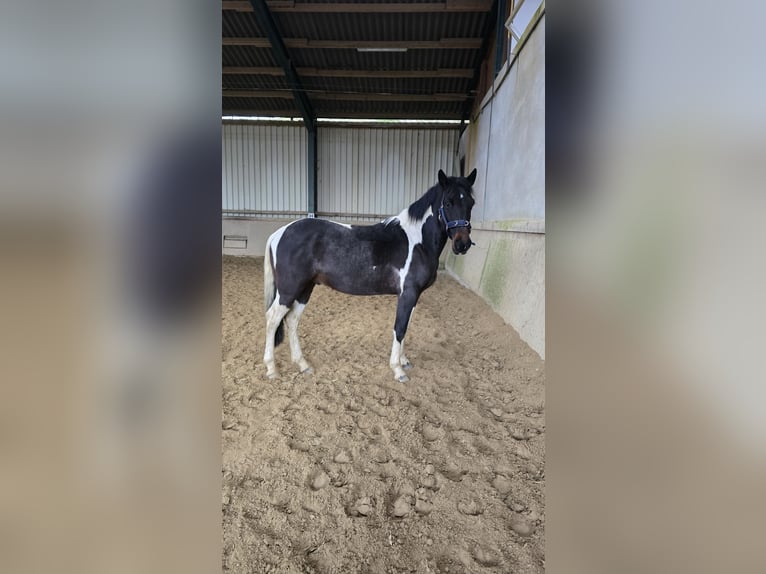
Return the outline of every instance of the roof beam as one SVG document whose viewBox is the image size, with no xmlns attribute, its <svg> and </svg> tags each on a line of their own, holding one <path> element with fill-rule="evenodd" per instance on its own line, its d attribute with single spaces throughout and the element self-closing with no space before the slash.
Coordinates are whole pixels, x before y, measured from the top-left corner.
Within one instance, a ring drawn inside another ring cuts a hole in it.
<svg viewBox="0 0 766 574">
<path fill-rule="evenodd" d="M 265 31 L 275 60 L 283 69 L 289 84 L 293 89 L 291 95 L 301 112 L 307 129 L 310 131 L 314 129 L 316 117 L 310 101 L 303 91 L 300 79 L 294 67 L 285 45 L 268 8 L 263 0 L 252 0 L 251 4 L 254 10 L 256 18 L 261 29 Z M 276 95 L 270 97 L 281 97 Z"/>
<path fill-rule="evenodd" d="M 432 102 L 462 102 L 471 96 L 464 94 L 413 94 L 381 93 L 359 93 L 337 92 L 310 92 L 311 98 L 323 100 L 348 101 L 406 101 L 415 102 L 419 101 Z M 224 90 L 222 93 L 223 97 L 262 98 L 277 98 L 292 99 L 292 91 L 242 90 Z"/>
<path fill-rule="evenodd" d="M 438 2 L 414 3 L 395 2 L 387 3 L 368 3 L 346 2 L 322 3 L 296 3 L 292 1 L 278 1 L 272 0 L 266 2 L 271 12 L 304 13 L 421 13 L 458 12 L 486 12 L 490 10 L 493 0 L 449 0 Z M 225 10 L 244 12 L 254 11 L 249 1 L 229 1 L 223 0 L 221 9 Z"/>
<path fill-rule="evenodd" d="M 478 49 L 482 46 L 482 38 L 443 38 L 437 41 L 351 41 L 329 40 L 311 40 L 304 38 L 286 38 L 282 40 L 286 48 L 305 49 L 317 48 L 326 49 L 354 49 L 358 48 L 379 49 Z M 271 44 L 267 38 L 240 37 L 222 37 L 223 46 L 246 46 L 262 48 L 268 48 Z"/>
<path fill-rule="evenodd" d="M 425 112 L 421 113 L 401 112 L 384 111 L 378 112 L 367 112 L 349 111 L 347 112 L 320 112 L 318 117 L 327 118 L 349 118 L 374 119 L 460 119 L 460 113 L 443 113 Z M 222 108 L 222 115 L 278 117 L 297 117 L 301 114 L 296 110 L 269 110 L 247 109 L 240 108 L 232 109 Z M 391 126 L 396 127 L 407 128 L 407 125 Z M 441 126 L 435 125 L 436 129 Z M 453 128 L 458 126 L 447 126 Z"/>
<path fill-rule="evenodd" d="M 276 90 L 228 90 L 224 89 L 222 92 L 222 97 L 233 97 L 256 98 L 269 98 L 294 99 L 293 91 L 283 90 L 284 91 Z"/>
<path fill-rule="evenodd" d="M 303 77 L 336 77 L 359 78 L 473 78 L 474 69 L 468 68 L 425 70 L 359 70 L 312 68 L 297 68 L 298 74 Z M 223 67 L 223 75 L 258 75 L 283 76 L 284 72 L 281 68 L 271 67 Z"/>
<path fill-rule="evenodd" d="M 393 93 L 389 94 L 379 93 L 349 93 L 322 92 L 318 93 L 312 93 L 312 97 L 321 100 L 348 101 L 376 101 L 431 102 L 463 102 L 468 96 L 464 94 L 399 94 Z"/>
<path fill-rule="evenodd" d="M 299 68 L 300 73 L 304 76 L 315 77 L 338 77 L 361 78 L 451 78 L 456 77 L 471 78 L 473 74 L 473 69 L 447 69 L 425 70 L 354 70 L 332 69 L 310 68 Z"/>
<path fill-rule="evenodd" d="M 283 69 L 279 67 L 229 67 L 223 66 L 223 75 L 256 75 L 279 76 L 284 76 L 285 74 Z M 301 74 L 300 69 L 298 69 L 298 73 Z"/>
</svg>

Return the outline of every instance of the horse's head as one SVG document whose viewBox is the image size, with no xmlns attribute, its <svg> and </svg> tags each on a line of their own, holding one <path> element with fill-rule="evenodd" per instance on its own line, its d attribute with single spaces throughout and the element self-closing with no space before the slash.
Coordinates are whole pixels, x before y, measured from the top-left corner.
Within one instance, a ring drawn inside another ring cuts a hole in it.
<svg viewBox="0 0 766 574">
<path fill-rule="evenodd" d="M 439 211 L 439 222 L 445 229 L 452 243 L 452 249 L 455 254 L 465 254 L 473 243 L 470 237 L 471 227 L 470 223 L 471 211 L 475 203 L 472 189 L 477 173 L 476 168 L 466 177 L 447 177 L 443 171 L 439 170 L 438 176 L 442 191 L 442 199 Z"/>
</svg>

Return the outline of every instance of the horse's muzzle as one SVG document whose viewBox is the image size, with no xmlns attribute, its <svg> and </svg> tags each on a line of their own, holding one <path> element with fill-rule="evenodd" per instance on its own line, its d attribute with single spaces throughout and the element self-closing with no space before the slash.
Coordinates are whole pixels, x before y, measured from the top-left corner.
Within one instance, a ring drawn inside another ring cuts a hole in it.
<svg viewBox="0 0 766 574">
<path fill-rule="evenodd" d="M 470 235 L 467 233 L 460 233 L 455 236 L 452 242 L 452 250 L 456 255 L 463 254 L 467 253 L 473 243 L 470 238 Z"/>
</svg>

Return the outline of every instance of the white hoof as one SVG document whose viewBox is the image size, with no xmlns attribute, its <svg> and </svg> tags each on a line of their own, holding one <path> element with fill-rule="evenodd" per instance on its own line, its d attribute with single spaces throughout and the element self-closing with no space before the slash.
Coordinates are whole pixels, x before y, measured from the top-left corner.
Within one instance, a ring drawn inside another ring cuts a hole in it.
<svg viewBox="0 0 766 574">
<path fill-rule="evenodd" d="M 300 357 L 298 360 L 294 359 L 293 361 L 298 367 L 301 374 L 313 374 L 313 369 L 304 357 Z"/>
<path fill-rule="evenodd" d="M 397 378 L 398 381 L 402 383 L 405 383 L 409 381 L 410 380 L 408 376 L 406 374 L 398 377 Z"/>
<path fill-rule="evenodd" d="M 279 373 L 275 371 L 267 373 L 268 380 L 269 379 L 273 380 L 279 378 Z"/>
</svg>

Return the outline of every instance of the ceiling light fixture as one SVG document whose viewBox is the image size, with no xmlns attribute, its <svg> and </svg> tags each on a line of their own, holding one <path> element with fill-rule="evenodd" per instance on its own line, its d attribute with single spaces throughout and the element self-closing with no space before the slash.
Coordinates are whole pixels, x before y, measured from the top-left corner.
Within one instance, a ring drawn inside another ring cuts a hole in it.
<svg viewBox="0 0 766 574">
<path fill-rule="evenodd" d="M 356 47 L 357 52 L 395 52 L 400 53 L 409 51 L 407 47 L 382 47 L 376 48 L 378 47 Z"/>
</svg>

